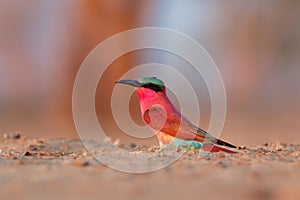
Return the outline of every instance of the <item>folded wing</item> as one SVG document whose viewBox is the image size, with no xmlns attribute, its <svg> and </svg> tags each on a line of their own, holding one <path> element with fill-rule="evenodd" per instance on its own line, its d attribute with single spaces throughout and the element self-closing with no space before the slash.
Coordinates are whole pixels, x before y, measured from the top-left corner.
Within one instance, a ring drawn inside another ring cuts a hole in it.
<svg viewBox="0 0 300 200">
<path fill-rule="evenodd" d="M 212 143 L 233 148 L 237 148 L 233 145 L 218 139 L 214 137 L 202 129 L 195 126 L 182 116 L 178 114 L 168 113 L 161 107 L 152 107 L 145 112 L 143 116 L 143 120 L 153 129 L 162 132 L 171 136 L 185 140 L 194 140 L 198 142 Z"/>
</svg>

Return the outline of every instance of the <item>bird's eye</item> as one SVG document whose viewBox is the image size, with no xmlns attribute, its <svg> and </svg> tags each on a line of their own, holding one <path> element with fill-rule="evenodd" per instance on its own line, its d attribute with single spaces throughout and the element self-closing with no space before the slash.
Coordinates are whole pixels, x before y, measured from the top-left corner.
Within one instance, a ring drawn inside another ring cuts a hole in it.
<svg viewBox="0 0 300 200">
<path fill-rule="evenodd" d="M 146 83 L 148 84 L 144 84 L 142 87 L 150 89 L 154 91 L 159 92 L 163 91 L 162 87 L 154 84 L 152 83 Z"/>
</svg>

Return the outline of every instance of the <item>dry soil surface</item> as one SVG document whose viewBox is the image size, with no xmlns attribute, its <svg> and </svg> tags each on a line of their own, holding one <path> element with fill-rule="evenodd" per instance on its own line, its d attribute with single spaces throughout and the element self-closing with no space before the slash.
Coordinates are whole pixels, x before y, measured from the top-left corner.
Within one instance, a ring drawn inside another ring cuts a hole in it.
<svg viewBox="0 0 300 200">
<path fill-rule="evenodd" d="M 64 139 L 50 140 L 29 138 L 25 139 L 17 135 L 7 135 L 0 140 L 0 199 L 113 199 L 300 199 L 300 144 L 267 144 L 246 148 L 241 148 L 237 154 L 215 153 L 204 154 L 194 151 L 185 152 L 183 156 L 172 164 L 155 172 L 138 174 L 120 172 L 102 164 L 93 156 L 95 152 L 88 152 L 79 140 Z M 139 154 L 155 155 L 162 160 L 171 158 L 159 151 L 157 147 L 140 147 L 133 144 L 121 148 Z M 98 144 L 93 141 L 88 141 L 100 149 L 98 153 L 105 158 L 119 158 L 121 164 L 126 159 L 122 152 L 110 151 L 101 152 L 101 146 L 106 144 Z M 149 163 L 133 162 L 134 166 L 142 166 Z"/>
</svg>

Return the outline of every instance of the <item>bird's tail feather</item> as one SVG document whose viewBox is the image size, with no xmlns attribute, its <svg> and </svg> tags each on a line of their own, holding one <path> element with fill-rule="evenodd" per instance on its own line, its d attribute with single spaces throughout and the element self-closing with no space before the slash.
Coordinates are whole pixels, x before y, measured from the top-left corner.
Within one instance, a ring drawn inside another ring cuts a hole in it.
<svg viewBox="0 0 300 200">
<path fill-rule="evenodd" d="M 215 145 L 211 143 L 204 143 L 202 147 L 202 150 L 212 152 L 221 152 L 232 153 L 236 153 L 238 152 L 234 151 L 218 146 Z"/>
<path fill-rule="evenodd" d="M 216 142 L 216 144 L 223 146 L 229 147 L 232 148 L 238 148 L 236 146 L 226 142 L 218 139 Z"/>
</svg>

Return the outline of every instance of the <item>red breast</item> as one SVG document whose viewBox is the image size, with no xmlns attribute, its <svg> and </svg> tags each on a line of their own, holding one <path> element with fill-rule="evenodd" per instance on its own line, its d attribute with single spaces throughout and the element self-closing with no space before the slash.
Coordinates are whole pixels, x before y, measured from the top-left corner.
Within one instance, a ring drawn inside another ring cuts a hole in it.
<svg viewBox="0 0 300 200">
<path fill-rule="evenodd" d="M 166 92 L 165 87 L 164 87 L 162 92 L 156 92 L 150 89 L 141 87 L 136 89 L 137 94 L 139 98 L 140 103 L 140 107 L 142 115 L 143 115 L 145 111 L 146 111 L 150 108 L 155 105 L 158 105 L 163 107 L 167 113 L 169 112 L 178 113 L 177 109 L 174 107 L 166 95 Z"/>
</svg>

